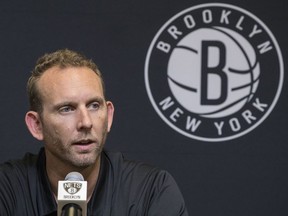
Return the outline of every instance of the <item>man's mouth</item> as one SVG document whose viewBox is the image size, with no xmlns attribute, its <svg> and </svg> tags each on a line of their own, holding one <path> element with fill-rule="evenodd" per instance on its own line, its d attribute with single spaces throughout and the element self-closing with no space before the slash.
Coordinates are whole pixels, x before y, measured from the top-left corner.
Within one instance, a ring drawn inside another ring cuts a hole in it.
<svg viewBox="0 0 288 216">
<path fill-rule="evenodd" d="M 83 140 L 79 140 L 75 142 L 74 143 L 74 144 L 79 145 L 86 145 L 94 143 L 94 141 L 90 139 L 85 139 Z"/>
<path fill-rule="evenodd" d="M 95 146 L 96 142 L 94 140 L 88 139 L 80 139 L 82 140 L 78 140 L 74 142 L 73 141 L 73 146 L 77 148 L 80 152 L 88 152 L 92 150 L 92 149 L 96 147 Z"/>
</svg>

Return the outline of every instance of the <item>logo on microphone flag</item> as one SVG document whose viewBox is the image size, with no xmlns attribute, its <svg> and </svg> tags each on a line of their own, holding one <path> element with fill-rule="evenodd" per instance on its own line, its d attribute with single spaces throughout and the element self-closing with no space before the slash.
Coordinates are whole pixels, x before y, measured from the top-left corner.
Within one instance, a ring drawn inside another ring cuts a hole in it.
<svg viewBox="0 0 288 216">
<path fill-rule="evenodd" d="M 63 186 L 64 190 L 70 194 L 75 194 L 79 191 L 80 191 L 82 187 L 82 183 L 78 182 L 66 182 L 68 183 L 64 183 Z"/>
</svg>

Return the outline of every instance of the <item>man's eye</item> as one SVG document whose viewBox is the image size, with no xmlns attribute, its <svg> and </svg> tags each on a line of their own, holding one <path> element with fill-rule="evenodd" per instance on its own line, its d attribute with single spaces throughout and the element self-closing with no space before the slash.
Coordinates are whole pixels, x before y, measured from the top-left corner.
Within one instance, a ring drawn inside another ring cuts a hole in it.
<svg viewBox="0 0 288 216">
<path fill-rule="evenodd" d="M 89 106 L 89 108 L 94 110 L 98 110 L 100 105 L 98 104 L 100 103 L 95 102 L 93 104 L 92 102 Z"/>
<path fill-rule="evenodd" d="M 66 106 L 61 108 L 58 110 L 62 113 L 65 113 L 70 112 L 74 110 L 73 108 L 69 106 Z"/>
</svg>

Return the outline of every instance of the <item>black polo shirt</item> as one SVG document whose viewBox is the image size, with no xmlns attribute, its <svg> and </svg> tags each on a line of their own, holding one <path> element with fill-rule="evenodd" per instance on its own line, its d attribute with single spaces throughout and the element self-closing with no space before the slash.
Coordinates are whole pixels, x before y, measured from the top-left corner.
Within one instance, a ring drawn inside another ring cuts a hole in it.
<svg viewBox="0 0 288 216">
<path fill-rule="evenodd" d="M 124 159 L 121 153 L 103 152 L 101 158 L 101 164 L 99 176 L 95 189 L 91 198 L 87 205 L 87 215 L 108 216 L 134 216 L 138 215 L 159 216 L 169 216 L 188 215 L 185 206 L 183 198 L 179 189 L 172 176 L 167 172 L 143 163 L 128 161 Z M 57 215 L 57 204 L 52 193 L 46 172 L 44 148 L 42 148 L 38 155 L 26 154 L 22 160 L 10 161 L 0 165 L 0 216 L 40 216 Z"/>
</svg>

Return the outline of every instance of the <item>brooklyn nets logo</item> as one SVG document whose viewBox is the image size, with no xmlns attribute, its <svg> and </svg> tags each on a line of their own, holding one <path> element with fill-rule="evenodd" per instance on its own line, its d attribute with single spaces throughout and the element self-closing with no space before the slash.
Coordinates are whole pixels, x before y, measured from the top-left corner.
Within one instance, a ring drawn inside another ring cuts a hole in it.
<svg viewBox="0 0 288 216">
<path fill-rule="evenodd" d="M 68 192 L 70 194 L 74 194 L 81 190 L 82 186 L 82 183 L 76 182 L 66 182 L 68 183 L 64 183 L 63 186 L 66 192 Z"/>
<path fill-rule="evenodd" d="M 271 32 L 262 21 L 249 12 L 238 7 L 226 4 L 214 3 L 210 4 L 204 4 L 189 8 L 177 14 L 164 24 L 154 38 L 149 48 L 145 64 L 145 82 L 148 95 L 153 106 L 158 114 L 171 128 L 184 135 L 191 138 L 204 141 L 221 141 L 230 140 L 244 135 L 253 130 L 266 119 L 273 109 L 279 97 L 282 88 L 283 78 L 283 60 L 278 44 Z"/>
</svg>

